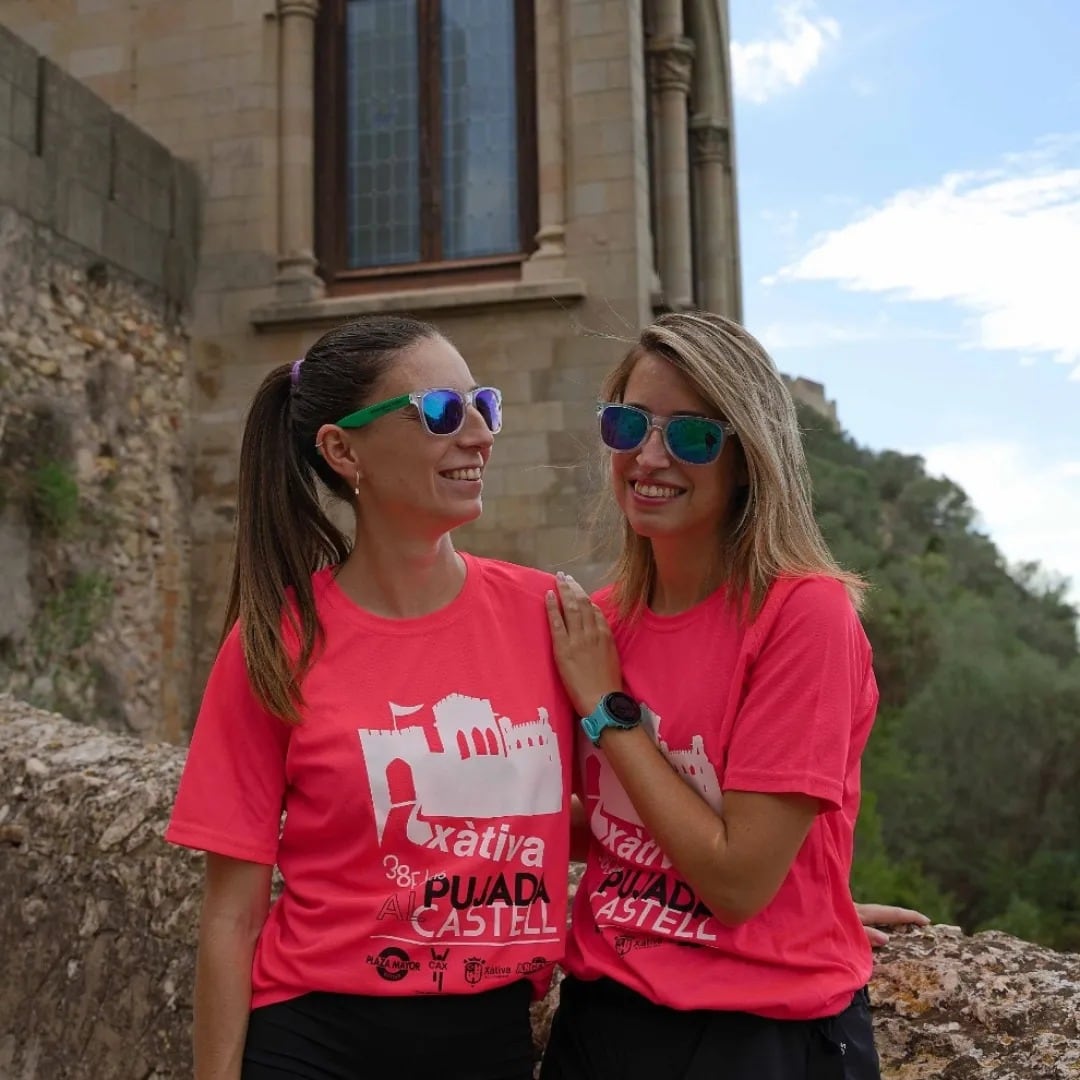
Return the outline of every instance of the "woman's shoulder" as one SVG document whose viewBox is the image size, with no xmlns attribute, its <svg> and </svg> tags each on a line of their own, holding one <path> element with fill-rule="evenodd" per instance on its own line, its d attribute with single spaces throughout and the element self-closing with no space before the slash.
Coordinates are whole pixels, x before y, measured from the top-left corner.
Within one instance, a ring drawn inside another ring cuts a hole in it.
<svg viewBox="0 0 1080 1080">
<path fill-rule="evenodd" d="M 766 603 L 793 609 L 810 608 L 816 610 L 823 609 L 838 612 L 854 612 L 854 606 L 847 586 L 842 580 L 827 574 L 806 574 L 802 575 L 781 575 L 770 586 Z"/>
<path fill-rule="evenodd" d="M 536 597 L 543 598 L 555 585 L 554 574 L 535 568 L 503 560 L 463 553 L 471 570 L 478 572 L 486 588 L 497 591 L 510 590 Z"/>
<path fill-rule="evenodd" d="M 865 639 L 863 628 L 847 584 L 842 580 L 827 574 L 793 574 L 779 576 L 770 586 L 763 605 L 751 625 L 748 643 L 752 649 L 760 647 L 765 640 L 796 634 L 823 639 L 837 635 L 847 638 L 853 635 L 861 641 Z"/>
</svg>

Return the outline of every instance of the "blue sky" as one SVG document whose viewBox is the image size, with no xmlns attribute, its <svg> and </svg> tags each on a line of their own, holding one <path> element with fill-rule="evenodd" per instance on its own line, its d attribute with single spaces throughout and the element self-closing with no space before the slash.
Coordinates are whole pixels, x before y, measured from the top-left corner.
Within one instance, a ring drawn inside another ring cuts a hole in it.
<svg viewBox="0 0 1080 1080">
<path fill-rule="evenodd" d="M 730 0 L 745 323 L 767 345 L 782 370 L 821 381 L 837 404 L 842 424 L 860 444 L 921 454 L 932 472 L 948 476 L 966 490 L 980 513 L 980 523 L 1011 561 L 1034 559 L 1073 580 L 1072 600 L 1080 605 L 1080 61 L 1080 6 L 1069 0 L 916 0 L 902 5 L 889 0 Z"/>
</svg>

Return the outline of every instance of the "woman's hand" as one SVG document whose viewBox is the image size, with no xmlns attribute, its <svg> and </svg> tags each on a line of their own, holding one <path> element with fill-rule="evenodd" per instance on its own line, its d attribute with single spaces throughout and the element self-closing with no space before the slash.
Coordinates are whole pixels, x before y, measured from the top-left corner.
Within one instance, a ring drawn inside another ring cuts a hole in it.
<svg viewBox="0 0 1080 1080">
<path fill-rule="evenodd" d="M 590 715 L 604 695 L 622 689 L 621 667 L 611 630 L 603 614 L 574 579 L 560 572 L 556 575 L 558 596 L 552 591 L 548 592 L 546 599 L 556 661 L 567 691 L 580 716 Z"/>
<path fill-rule="evenodd" d="M 872 947 L 879 947 L 889 942 L 889 935 L 877 927 L 883 926 L 908 925 L 926 926 L 932 921 L 923 914 L 913 910 L 895 906 L 875 904 L 855 904 L 856 910 L 863 925 L 868 939 Z"/>
</svg>

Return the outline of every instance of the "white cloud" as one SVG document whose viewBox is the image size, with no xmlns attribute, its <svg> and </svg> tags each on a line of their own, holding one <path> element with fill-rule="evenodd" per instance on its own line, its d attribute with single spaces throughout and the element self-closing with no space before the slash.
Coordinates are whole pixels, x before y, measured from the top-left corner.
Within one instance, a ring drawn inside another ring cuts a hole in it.
<svg viewBox="0 0 1080 1080">
<path fill-rule="evenodd" d="M 1073 137 L 1053 137 L 1042 140 L 1032 152 L 1007 157 L 1001 167 L 992 171 L 948 174 L 932 187 L 905 190 L 843 227 L 820 236 L 803 256 L 768 280 L 834 281 L 850 290 L 886 293 L 905 300 L 949 302 L 969 316 L 967 344 L 987 349 L 1048 356 L 1074 366 L 1071 378 L 1080 379 L 1080 306 L 1076 287 L 1080 277 L 1080 140 Z"/>
<path fill-rule="evenodd" d="M 772 210 L 766 209 L 761 212 L 761 218 L 767 224 L 774 235 L 784 240 L 792 240 L 797 236 L 800 220 L 799 210 L 789 208 L 784 210 Z"/>
<path fill-rule="evenodd" d="M 842 344 L 849 344 L 879 339 L 882 334 L 874 327 L 862 327 L 851 324 L 836 324 L 825 322 L 778 323 L 765 325 L 757 335 L 762 343 L 771 354 L 782 350 L 813 349 Z"/>
<path fill-rule="evenodd" d="M 985 530 L 1010 562 L 1036 561 L 1049 570 L 1071 578 L 1070 601 L 1080 607 L 1080 462 L 1047 462 L 1018 442 L 1003 440 L 980 440 L 942 444 L 921 452 L 930 473 L 946 476 L 965 490 L 977 510 Z"/>
<path fill-rule="evenodd" d="M 904 325 L 882 318 L 870 323 L 816 321 L 794 322 L 777 322 L 766 325 L 757 335 L 770 352 L 800 349 L 818 349 L 874 341 L 956 341 L 956 334 L 909 325 Z"/>
<path fill-rule="evenodd" d="M 730 48 L 734 88 L 737 95 L 757 105 L 801 85 L 818 64 L 826 47 L 840 37 L 840 25 L 835 19 L 819 14 L 809 0 L 795 0 L 777 7 L 777 16 L 780 24 L 777 36 L 745 42 L 732 41 Z"/>
</svg>

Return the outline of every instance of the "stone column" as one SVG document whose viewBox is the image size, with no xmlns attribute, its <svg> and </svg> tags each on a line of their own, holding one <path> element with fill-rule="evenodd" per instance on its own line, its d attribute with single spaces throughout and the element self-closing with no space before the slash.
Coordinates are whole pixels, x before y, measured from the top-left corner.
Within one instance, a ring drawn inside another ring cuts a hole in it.
<svg viewBox="0 0 1080 1080">
<path fill-rule="evenodd" d="M 677 32 L 658 35 L 648 45 L 651 87 L 657 124 L 656 143 L 655 181 L 657 186 L 657 218 L 659 271 L 666 305 L 675 309 L 689 307 L 693 302 L 690 188 L 688 154 L 688 101 L 694 49 L 692 42 L 681 34 L 681 14 L 676 18 L 674 14 L 666 22 L 669 29 L 677 21 Z"/>
<path fill-rule="evenodd" d="M 734 219 L 734 199 L 730 129 L 706 116 L 697 116 L 690 124 L 692 141 L 691 157 L 699 212 L 698 233 L 702 296 L 698 298 L 703 309 L 738 320 L 741 316 L 741 290 L 739 286 L 736 232 Z"/>
<path fill-rule="evenodd" d="M 280 56 L 279 83 L 279 247 L 277 285 L 278 299 L 290 301 L 318 298 L 324 291 L 323 283 L 315 272 L 314 237 L 314 80 L 315 20 L 318 13 L 319 0 L 278 0 Z"/>
<path fill-rule="evenodd" d="M 523 280 L 546 280 L 562 277 L 565 269 L 565 236 L 566 202 L 564 56 L 566 47 L 563 39 L 564 25 L 561 0 L 536 0 L 534 21 L 536 57 L 537 131 L 539 211 L 539 229 L 535 237 L 538 247 L 523 268 Z"/>
</svg>

